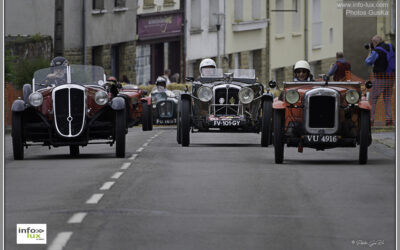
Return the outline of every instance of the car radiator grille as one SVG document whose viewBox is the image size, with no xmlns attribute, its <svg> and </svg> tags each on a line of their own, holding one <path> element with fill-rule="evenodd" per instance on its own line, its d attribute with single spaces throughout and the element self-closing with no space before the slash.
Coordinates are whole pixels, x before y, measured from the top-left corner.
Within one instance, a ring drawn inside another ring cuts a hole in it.
<svg viewBox="0 0 400 250">
<path fill-rule="evenodd" d="M 310 101 L 309 108 L 310 106 L 309 115 L 309 128 L 333 128 L 335 125 L 335 98 L 331 96 L 316 96 L 310 97 Z"/>
<path fill-rule="evenodd" d="M 233 88 L 221 88 L 215 90 L 215 96 L 214 100 L 215 106 L 215 115 L 237 115 L 239 110 L 238 103 L 239 105 L 239 96 L 238 98 L 239 89 Z M 224 103 L 220 103 L 220 98 L 224 98 Z M 234 104 L 237 106 L 228 106 L 231 105 Z M 217 105 L 219 104 L 224 104 L 226 105 Z"/>
<path fill-rule="evenodd" d="M 172 118 L 174 114 L 173 106 L 173 102 L 171 101 L 162 101 L 157 104 L 157 106 L 158 114 L 160 118 Z"/>
<path fill-rule="evenodd" d="M 59 133 L 64 136 L 77 136 L 82 129 L 84 121 L 85 116 L 84 112 L 85 104 L 85 94 L 83 90 L 74 88 L 61 88 L 63 89 L 56 90 L 54 94 L 54 108 L 55 120 L 57 127 Z"/>
</svg>

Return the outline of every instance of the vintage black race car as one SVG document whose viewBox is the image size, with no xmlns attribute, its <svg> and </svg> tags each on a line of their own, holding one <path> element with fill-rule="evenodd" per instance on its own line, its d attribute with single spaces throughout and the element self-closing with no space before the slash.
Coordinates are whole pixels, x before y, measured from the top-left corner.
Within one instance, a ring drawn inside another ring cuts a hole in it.
<svg viewBox="0 0 400 250">
<path fill-rule="evenodd" d="M 178 107 L 177 142 L 183 146 L 188 146 L 190 143 L 190 131 L 195 132 L 232 132 L 257 133 L 261 132 L 261 146 L 267 146 L 271 144 L 272 108 L 273 94 L 268 90 L 264 93 L 264 86 L 256 80 L 255 71 L 247 69 L 241 69 L 231 70 L 231 72 L 223 74 L 222 69 L 212 69 L 195 81 L 191 77 L 186 80 L 193 80 L 192 85 L 191 93 L 186 92 L 180 95 Z"/>
<path fill-rule="evenodd" d="M 299 152 L 303 152 L 303 147 L 315 148 L 317 150 L 322 150 L 337 147 L 355 147 L 359 144 L 359 164 L 366 164 L 368 156 L 368 146 L 372 143 L 371 133 L 370 114 L 371 106 L 368 100 L 369 93 L 362 94 L 360 82 L 329 82 L 326 77 L 324 82 L 283 82 L 283 90 L 280 96 L 275 98 L 273 105 L 273 134 L 275 154 L 275 163 L 282 163 L 284 156 L 284 144 L 288 147 L 297 147 Z M 372 87 L 372 83 L 368 81 L 365 85 L 367 89 Z M 270 87 L 276 87 L 276 82 L 270 82 Z"/>
<path fill-rule="evenodd" d="M 176 124 L 178 99 L 180 93 L 178 90 L 174 91 L 171 91 L 164 88 L 156 87 L 151 91 L 151 96 L 153 112 L 153 123 L 159 125 L 165 125 Z"/>
<path fill-rule="evenodd" d="M 114 96 L 107 91 L 104 71 L 102 67 L 87 65 L 69 65 L 59 69 L 55 67 L 42 69 L 35 72 L 32 85 L 25 84 L 23 90 L 23 99 L 15 100 L 12 106 L 12 136 L 14 159 L 20 160 L 24 158 L 24 148 L 37 144 L 50 147 L 69 146 L 71 156 L 79 155 L 79 146 L 85 146 L 90 143 L 96 143 L 116 144 L 116 157 L 125 157 L 125 139 L 127 131 L 127 108 L 125 99 L 120 96 Z M 62 71 L 62 77 L 57 79 L 54 75 L 54 71 Z"/>
</svg>

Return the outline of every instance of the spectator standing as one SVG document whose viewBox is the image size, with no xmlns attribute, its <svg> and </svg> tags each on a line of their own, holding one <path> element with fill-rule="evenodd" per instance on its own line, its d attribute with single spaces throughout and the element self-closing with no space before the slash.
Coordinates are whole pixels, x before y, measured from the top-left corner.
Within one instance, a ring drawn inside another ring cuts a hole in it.
<svg viewBox="0 0 400 250">
<path fill-rule="evenodd" d="M 171 74 L 171 70 L 170 69 L 166 69 L 165 68 L 164 73 L 163 77 L 166 79 L 166 83 L 167 85 L 171 84 L 171 82 L 169 78 Z"/>
<path fill-rule="evenodd" d="M 351 71 L 351 66 L 349 62 L 348 63 L 344 57 L 343 52 L 337 52 L 336 55 L 337 62 L 334 64 L 333 63 L 328 73 L 328 77 L 333 76 L 333 80 L 336 81 L 341 81 L 346 80 L 346 71 Z"/>
<path fill-rule="evenodd" d="M 377 101 L 381 93 L 383 94 L 383 98 L 385 107 L 385 123 L 387 127 L 393 125 L 392 114 L 392 96 L 393 88 L 395 77 L 395 51 L 392 45 L 384 43 L 381 37 L 376 34 L 371 40 L 371 50 L 369 56 L 365 60 L 366 65 L 371 66 L 373 65 L 373 75 L 372 100 L 372 106 L 371 121 L 373 124 L 374 120 L 375 110 Z"/>
</svg>

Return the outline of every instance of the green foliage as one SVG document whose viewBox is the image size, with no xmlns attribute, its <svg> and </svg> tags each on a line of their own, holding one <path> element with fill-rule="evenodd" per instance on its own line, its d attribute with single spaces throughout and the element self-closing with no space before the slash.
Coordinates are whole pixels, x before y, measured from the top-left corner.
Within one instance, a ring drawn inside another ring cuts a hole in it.
<svg viewBox="0 0 400 250">
<path fill-rule="evenodd" d="M 38 57 L 40 58 L 36 58 L 21 60 L 19 62 L 15 63 L 12 64 L 12 75 L 10 80 L 17 89 L 21 89 L 24 84 L 27 83 L 31 83 L 32 81 L 33 75 L 35 71 L 44 68 L 48 68 L 49 66 L 49 62 L 46 58 Z"/>
<path fill-rule="evenodd" d="M 7 50 L 5 54 L 5 81 L 7 82 L 11 82 L 14 74 L 14 70 L 12 62 L 14 59 L 12 55 L 11 54 L 10 50 Z"/>
</svg>

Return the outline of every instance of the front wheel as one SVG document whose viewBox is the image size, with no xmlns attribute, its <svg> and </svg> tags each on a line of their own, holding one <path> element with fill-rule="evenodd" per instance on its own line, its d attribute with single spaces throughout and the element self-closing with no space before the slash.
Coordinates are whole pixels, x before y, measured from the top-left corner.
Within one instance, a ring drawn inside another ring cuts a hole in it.
<svg viewBox="0 0 400 250">
<path fill-rule="evenodd" d="M 12 134 L 13 152 L 14 160 L 23 160 L 24 158 L 24 148 L 23 141 L 24 143 L 23 136 L 23 130 L 22 113 L 16 112 L 12 112 Z"/>
<path fill-rule="evenodd" d="M 370 128 L 370 112 L 366 110 L 361 110 L 360 115 L 360 121 L 359 142 L 360 146 L 359 153 L 359 164 L 366 164 L 368 159 L 368 148 L 370 140 L 370 134 L 369 136 Z"/>
<path fill-rule="evenodd" d="M 283 162 L 284 154 L 284 121 L 285 123 L 284 116 L 284 110 L 274 110 L 274 119 L 273 117 L 274 125 L 274 143 L 275 159 L 275 163 L 280 164 Z"/>
<path fill-rule="evenodd" d="M 146 103 L 142 103 L 142 118 L 141 116 L 142 122 L 142 129 L 143 131 L 147 131 L 151 130 L 150 127 L 151 116 L 150 118 L 149 116 L 153 115 L 149 112 L 151 112 L 151 107 Z"/>
<path fill-rule="evenodd" d="M 117 111 L 116 110 L 115 130 L 116 151 L 116 157 L 119 158 L 124 158 L 125 156 L 125 150 L 126 136 L 126 132 L 125 113 L 125 109 Z"/>
<path fill-rule="evenodd" d="M 176 136 L 178 144 L 181 144 L 182 143 L 181 138 L 181 132 L 182 134 L 181 127 L 181 121 L 180 116 L 181 118 L 180 111 L 178 111 L 177 114 L 177 138 Z"/>
<path fill-rule="evenodd" d="M 272 116 L 272 101 L 270 100 L 265 100 L 263 103 L 262 111 L 263 109 L 262 116 L 261 136 L 261 146 L 263 147 L 267 147 L 271 144 L 272 132 L 272 124 L 271 120 Z"/>
<path fill-rule="evenodd" d="M 181 134 L 181 142 L 182 146 L 189 146 L 190 142 L 190 101 L 185 99 L 183 99 L 181 103 L 181 128 L 180 126 Z"/>
</svg>

